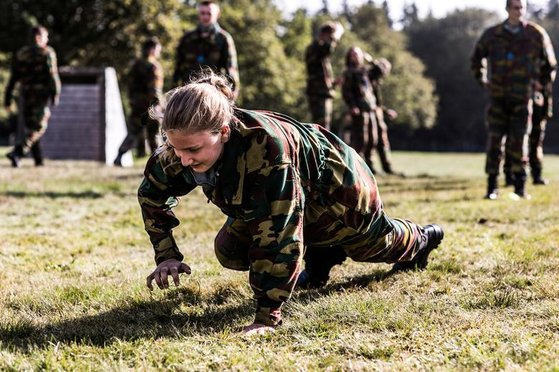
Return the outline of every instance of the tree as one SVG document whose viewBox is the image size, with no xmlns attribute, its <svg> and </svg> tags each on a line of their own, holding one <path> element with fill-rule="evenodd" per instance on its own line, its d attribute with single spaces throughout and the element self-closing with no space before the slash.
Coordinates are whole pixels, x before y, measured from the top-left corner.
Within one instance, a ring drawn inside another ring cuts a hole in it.
<svg viewBox="0 0 559 372">
<path fill-rule="evenodd" d="M 475 43 L 485 28 L 499 21 L 496 14 L 480 9 L 469 8 L 464 10 L 458 10 L 441 19 L 430 17 L 416 22 L 404 29 L 409 39 L 410 50 L 423 61 L 427 67 L 426 74 L 436 81 L 436 90 L 440 99 L 438 110 L 438 121 L 432 138 L 436 138 L 439 147 L 456 150 L 482 150 L 485 145 L 484 108 L 486 104 L 486 98 L 483 90 L 477 83 L 473 77 L 469 67 L 469 60 Z"/>
</svg>

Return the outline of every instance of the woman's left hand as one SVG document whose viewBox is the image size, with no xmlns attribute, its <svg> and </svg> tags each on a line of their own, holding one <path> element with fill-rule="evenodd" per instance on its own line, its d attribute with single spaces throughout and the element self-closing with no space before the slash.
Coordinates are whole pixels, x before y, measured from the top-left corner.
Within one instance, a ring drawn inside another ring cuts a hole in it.
<svg viewBox="0 0 559 372">
<path fill-rule="evenodd" d="M 275 332 L 275 328 L 270 326 L 265 325 L 256 323 L 254 323 L 250 325 L 245 327 L 244 328 L 242 332 L 243 334 L 248 336 L 257 335 L 262 335 Z"/>
</svg>

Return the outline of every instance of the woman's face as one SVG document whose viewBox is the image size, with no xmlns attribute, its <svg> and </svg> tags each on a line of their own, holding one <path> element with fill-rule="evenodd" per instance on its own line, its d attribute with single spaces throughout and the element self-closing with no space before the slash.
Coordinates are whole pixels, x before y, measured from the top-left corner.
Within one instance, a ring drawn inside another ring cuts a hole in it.
<svg viewBox="0 0 559 372">
<path fill-rule="evenodd" d="M 190 167 L 194 172 L 201 173 L 208 171 L 218 160 L 223 152 L 224 144 L 229 139 L 230 129 L 228 125 L 224 125 L 218 132 L 202 131 L 189 131 L 171 130 L 166 133 L 169 145 L 172 147 L 176 155 L 180 158 L 181 162 L 184 167 Z"/>
</svg>

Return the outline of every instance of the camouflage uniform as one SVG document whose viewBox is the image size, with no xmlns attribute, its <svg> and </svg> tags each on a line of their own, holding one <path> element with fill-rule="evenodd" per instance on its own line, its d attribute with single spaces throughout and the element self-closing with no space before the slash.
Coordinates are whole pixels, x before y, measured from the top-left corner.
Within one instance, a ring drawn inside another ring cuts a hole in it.
<svg viewBox="0 0 559 372">
<path fill-rule="evenodd" d="M 374 111 L 376 119 L 377 129 L 377 142 L 376 147 L 383 170 L 387 173 L 394 173 L 391 164 L 391 158 L 390 143 L 388 137 L 388 128 L 385 121 L 384 116 L 386 109 L 383 104 L 382 90 L 381 89 L 382 80 L 385 76 L 385 73 L 379 65 L 374 64 L 369 70 L 368 75 L 371 83 L 377 106 Z"/>
<path fill-rule="evenodd" d="M 363 67 L 349 67 L 344 72 L 344 79 L 342 87 L 342 92 L 343 98 L 349 108 L 356 107 L 361 111 L 356 115 L 352 115 L 352 120 L 350 132 L 350 145 L 357 153 L 361 155 L 369 167 L 374 171 L 372 160 L 372 153 L 377 144 L 377 124 L 375 112 L 376 108 L 376 102 L 368 75 L 368 71 Z"/>
<path fill-rule="evenodd" d="M 360 157 L 336 136 L 319 125 L 299 123 L 288 117 L 277 113 L 235 109 L 230 140 L 226 142 L 219 162 L 209 171 L 203 174 L 195 173 L 188 167 L 183 167 L 171 149 L 160 148 L 148 161 L 138 195 L 146 230 L 154 247 L 156 264 L 169 259 L 183 259 L 172 234 L 172 229 L 180 224 L 171 209 L 177 205 L 178 199 L 200 185 L 208 199 L 220 208 L 229 218 L 215 239 L 215 252 L 221 264 L 230 269 L 248 271 L 250 283 L 257 301 L 256 323 L 275 326 L 281 324 L 281 305 L 289 299 L 301 270 L 305 249 L 319 249 L 323 258 L 340 249 L 353 260 L 367 262 L 386 262 L 409 261 L 426 245 L 423 228 L 409 221 L 389 218 L 385 213 L 373 174 Z"/>
<path fill-rule="evenodd" d="M 329 130 L 331 126 L 332 104 L 334 93 L 334 80 L 330 57 L 333 52 L 334 48 L 332 43 L 315 40 L 307 48 L 305 52 L 305 58 L 307 74 L 307 85 L 306 90 L 309 108 L 311 113 L 312 121 L 323 126 Z"/>
<path fill-rule="evenodd" d="M 550 40 L 543 28 L 530 22 L 522 22 L 517 32 L 505 22 L 486 30 L 477 43 L 471 59 L 471 66 L 477 80 L 482 84 L 488 83 L 490 98 L 490 103 L 487 114 L 487 120 L 489 131 L 486 172 L 490 176 L 489 187 L 498 174 L 502 156 L 502 143 L 505 136 L 510 143 L 511 169 L 517 180 L 514 187 L 523 193 L 526 176 L 527 153 L 527 143 L 531 120 L 534 82 L 538 81 L 546 83 L 550 81 L 552 73 L 556 66 L 556 62 Z M 489 78 L 483 62 L 484 57 L 488 59 L 489 71 Z"/>
<path fill-rule="evenodd" d="M 152 153 L 158 147 L 157 136 L 159 132 L 159 126 L 158 122 L 149 118 L 148 110 L 150 106 L 158 104 L 162 98 L 162 92 L 164 76 L 163 70 L 160 64 L 154 56 L 137 59 L 132 65 L 128 74 L 128 87 L 131 110 L 128 126 L 128 134 L 119 148 L 119 154 L 122 155 L 131 149 L 138 140 L 144 138 L 142 133 L 146 128 L 149 147 Z"/>
<path fill-rule="evenodd" d="M 209 31 L 209 36 L 204 37 L 202 26 L 184 34 L 179 43 L 176 53 L 176 63 L 173 81 L 175 85 L 180 85 L 189 82 L 192 76 L 205 67 L 211 68 L 214 72 L 225 74 L 233 84 L 234 91 L 238 92 L 240 85 L 238 72 L 236 48 L 233 39 L 229 33 L 224 30 L 216 23 Z"/>
<path fill-rule="evenodd" d="M 42 165 L 42 157 L 40 145 L 40 139 L 46 130 L 50 113 L 49 104 L 58 102 L 61 87 L 57 66 L 56 52 L 49 46 L 44 47 L 35 44 L 21 48 L 15 55 L 12 65 L 10 78 L 5 93 L 5 105 L 10 106 L 15 85 L 19 80 L 20 86 L 20 97 L 17 108 L 22 111 L 25 128 L 25 133 L 22 142 L 16 146 L 10 154 L 19 158 L 31 151 L 37 165 Z"/>
</svg>

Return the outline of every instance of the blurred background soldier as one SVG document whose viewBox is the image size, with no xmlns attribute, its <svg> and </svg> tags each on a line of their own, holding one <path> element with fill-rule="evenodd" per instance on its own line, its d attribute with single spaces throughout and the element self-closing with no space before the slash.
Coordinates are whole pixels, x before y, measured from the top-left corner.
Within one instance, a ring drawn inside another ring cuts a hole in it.
<svg viewBox="0 0 559 372">
<path fill-rule="evenodd" d="M 362 50 L 358 47 L 351 47 L 346 54 L 346 68 L 344 72 L 342 90 L 343 98 L 349 109 L 352 119 L 350 133 L 350 145 L 357 153 L 361 155 L 369 167 L 374 172 L 372 161 L 372 153 L 377 141 L 377 124 L 375 115 L 376 103 L 371 83 L 368 76 L 368 70 L 364 63 L 364 55 Z"/>
<path fill-rule="evenodd" d="M 305 54 L 305 58 L 307 74 L 307 86 L 306 91 L 308 99 L 308 103 L 313 123 L 319 124 L 328 129 L 331 127 L 332 103 L 336 82 L 334 79 L 330 57 L 335 47 L 337 42 L 341 37 L 344 31 L 342 24 L 335 22 L 328 22 L 320 26 L 317 37 L 307 48 Z"/>
<path fill-rule="evenodd" d="M 208 67 L 217 73 L 225 74 L 233 84 L 235 100 L 238 97 L 240 85 L 237 61 L 237 55 L 234 41 L 231 35 L 220 27 L 217 21 L 220 14 L 220 9 L 218 4 L 213 1 L 201 1 L 198 6 L 198 11 L 199 23 L 196 29 L 184 34 L 179 43 L 176 53 L 176 62 L 175 71 L 173 77 L 173 82 L 175 86 L 189 82 L 193 75 L 200 72 L 204 67 Z"/>
<path fill-rule="evenodd" d="M 542 177 L 543 167 L 543 142 L 544 142 L 547 120 L 551 118 L 553 114 L 552 97 L 552 87 L 555 76 L 555 71 L 553 71 L 551 79 L 546 82 L 541 82 L 543 89 L 534 93 L 533 103 L 532 124 L 532 128 L 529 136 L 528 147 L 530 169 L 534 185 L 544 185 L 548 184 L 548 180 Z M 509 154 L 511 149 L 506 149 L 505 154 L 504 171 L 506 179 L 506 185 L 510 186 L 514 184 L 514 177 L 511 168 L 511 160 Z M 510 142 L 506 141 L 506 146 L 510 147 Z"/>
<path fill-rule="evenodd" d="M 11 75 L 5 93 L 5 107 L 10 112 L 15 84 L 19 81 L 19 96 L 18 109 L 23 120 L 25 129 L 23 139 L 18 139 L 17 143 L 13 150 L 7 154 L 13 167 L 18 167 L 21 158 L 31 151 L 36 166 L 43 166 L 43 159 L 40 144 L 40 139 L 46 130 L 50 113 L 49 104 L 57 105 L 60 92 L 60 82 L 58 74 L 56 52 L 48 45 L 48 32 L 43 26 L 34 26 L 31 31 L 31 45 L 23 47 L 14 55 L 11 71 Z"/>
<path fill-rule="evenodd" d="M 150 118 L 148 111 L 151 106 L 159 104 L 162 98 L 162 93 L 164 74 L 161 66 L 157 59 L 160 55 L 161 51 L 161 45 L 159 41 L 155 36 L 142 43 L 142 56 L 134 61 L 128 74 L 128 87 L 131 110 L 131 113 L 128 124 L 128 134 L 121 145 L 119 149 L 117 157 L 114 162 L 115 165 L 121 166 L 121 159 L 124 154 L 131 149 L 139 139 L 144 140 L 143 131 L 147 130 L 147 137 L 150 150 L 152 154 L 159 145 L 158 141 L 159 127 L 158 122 Z"/>
<path fill-rule="evenodd" d="M 525 191 L 526 171 L 528 156 L 527 144 L 531 120 L 533 91 L 542 91 L 545 85 L 551 81 L 556 62 L 550 40 L 543 28 L 523 19 L 525 7 L 522 0 L 507 0 L 506 5 L 508 16 L 506 21 L 486 30 L 477 43 L 471 59 L 471 66 L 477 80 L 489 90 L 490 102 L 487 114 L 488 134 L 488 145 L 486 167 L 488 178 L 487 199 L 495 199 L 498 195 L 497 179 L 502 156 L 502 145 L 505 137 L 509 143 L 510 168 L 514 178 L 514 197 L 528 197 Z M 489 75 L 484 65 L 484 59 L 488 59 Z"/>
<path fill-rule="evenodd" d="M 392 66 L 390 62 L 384 58 L 373 60 L 371 56 L 366 53 L 365 57 L 371 65 L 369 72 L 369 76 L 376 102 L 376 107 L 375 112 L 377 128 L 377 143 L 376 147 L 383 170 L 386 174 L 398 174 L 392 169 L 390 150 L 390 144 L 388 136 L 388 129 L 385 118 L 391 121 L 395 119 L 398 115 L 396 111 L 385 107 L 382 92 L 381 86 L 384 78 L 390 74 Z"/>
</svg>

